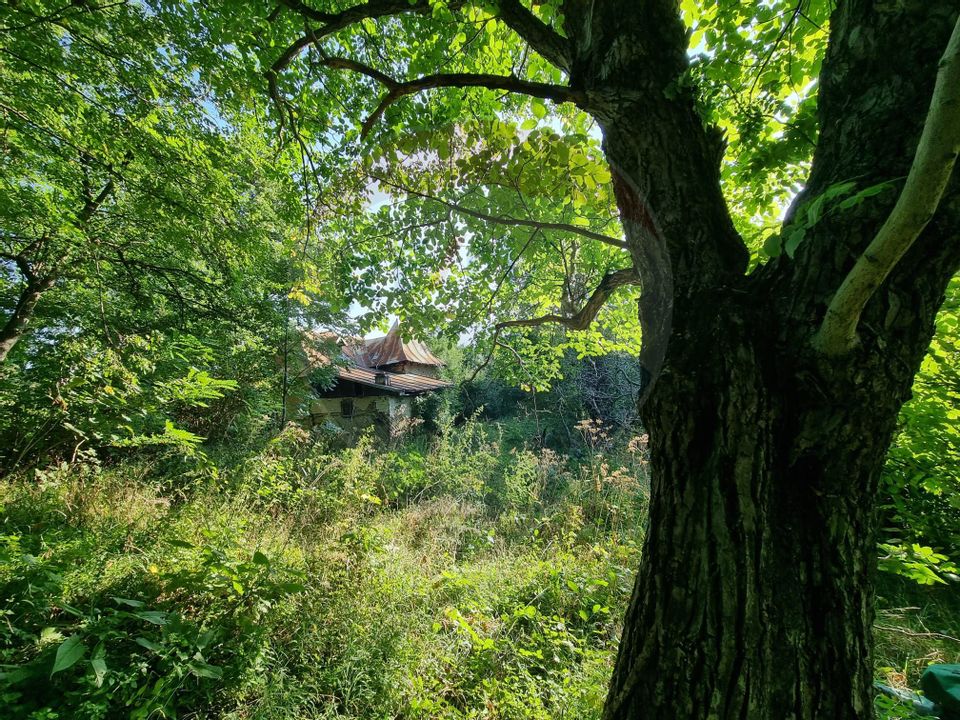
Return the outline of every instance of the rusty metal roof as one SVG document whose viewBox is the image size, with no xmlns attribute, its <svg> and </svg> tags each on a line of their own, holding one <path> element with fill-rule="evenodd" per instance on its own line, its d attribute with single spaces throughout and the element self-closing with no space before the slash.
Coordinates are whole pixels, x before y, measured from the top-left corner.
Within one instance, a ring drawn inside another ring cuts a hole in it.
<svg viewBox="0 0 960 720">
<path fill-rule="evenodd" d="M 404 395 L 428 392 L 450 387 L 451 383 L 411 373 L 393 373 L 356 367 L 338 368 L 338 379 L 348 380 L 363 385 L 373 387 L 397 394 Z M 377 375 L 383 375 L 386 380 L 386 384 L 376 382 Z"/>
<path fill-rule="evenodd" d="M 403 342 L 399 333 L 398 324 L 394 324 L 387 336 L 369 340 L 353 337 L 341 337 L 329 332 L 311 332 L 308 337 L 319 344 L 328 343 L 338 343 L 343 356 L 351 365 L 337 367 L 337 378 L 381 389 L 392 393 L 404 395 L 433 391 L 452 386 L 452 383 L 413 373 L 398 373 L 376 370 L 377 367 L 400 362 L 409 362 L 443 367 L 444 362 L 434 356 L 424 344 L 418 341 Z M 304 342 L 304 349 L 311 365 L 320 367 L 333 364 L 329 356 L 309 342 Z M 376 375 L 383 375 L 386 380 L 386 384 L 376 382 Z"/>
<path fill-rule="evenodd" d="M 380 367 L 397 363 L 404 362 L 440 367 L 444 365 L 443 361 L 436 357 L 422 342 L 412 339 L 404 343 L 399 330 L 399 322 L 395 322 L 385 337 L 364 340 L 365 355 L 363 364 L 367 367 Z"/>
</svg>

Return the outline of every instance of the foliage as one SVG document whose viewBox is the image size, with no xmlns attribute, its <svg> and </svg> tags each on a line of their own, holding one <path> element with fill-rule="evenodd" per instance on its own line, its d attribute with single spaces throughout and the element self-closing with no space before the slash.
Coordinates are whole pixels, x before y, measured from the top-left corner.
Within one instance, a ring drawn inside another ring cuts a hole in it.
<svg viewBox="0 0 960 720">
<path fill-rule="evenodd" d="M 943 555 L 956 560 L 960 555 L 960 431 L 960 352 L 957 345 L 960 302 L 960 280 L 954 278 L 937 321 L 937 332 L 913 386 L 913 399 L 906 404 L 901 413 L 901 429 L 891 448 L 881 481 L 886 536 L 892 558 L 909 558 L 907 566 L 899 559 L 895 567 L 913 575 L 919 572 L 930 581 L 942 580 L 943 573 L 956 572 Z"/>
<path fill-rule="evenodd" d="M 36 363 L 23 369 L 6 366 L 0 390 L 0 405 L 5 409 L 0 431 L 8 442 L 8 460 L 32 459 L 38 452 L 74 452 L 83 447 L 142 447 L 148 445 L 171 445 L 191 454 L 202 438 L 190 430 L 211 430 L 216 418 L 206 417 L 203 423 L 191 422 L 191 412 L 206 411 L 237 389 L 237 381 L 216 379 L 196 365 L 214 366 L 211 350 L 192 336 L 182 336 L 176 341 L 157 332 L 145 337 L 133 337 L 117 347 L 100 347 L 83 338 L 68 338 L 35 354 Z M 190 429 L 175 426 L 171 418 L 186 422 Z"/>
<path fill-rule="evenodd" d="M 432 442 L 416 437 L 379 450 L 368 441 L 340 451 L 292 426 L 256 450 L 208 449 L 221 471 L 171 499 L 151 463 L 133 458 L 111 467 L 81 463 L 7 477 L 0 485 L 4 533 L 0 542 L 0 692 L 7 712 L 26 718 L 174 717 L 281 718 L 461 718 L 598 718 L 637 559 L 647 490 L 645 437 L 624 446 L 600 424 L 585 421 L 578 431 L 590 453 L 584 460 L 533 448 L 504 446 L 505 426 L 477 423 L 447 430 Z M 899 686 L 914 685 L 925 662 L 960 658 L 949 597 L 887 581 L 878 621 L 878 677 Z"/>
<path fill-rule="evenodd" d="M 626 599 L 637 548 L 635 521 L 645 498 L 636 485 L 612 485 L 599 494 L 592 471 L 548 452 L 503 451 L 496 428 L 473 424 L 446 433 L 429 446 L 413 440 L 382 454 L 367 441 L 339 452 L 291 427 L 239 465 L 222 466 L 217 476 L 190 488 L 181 503 L 171 504 L 147 464 L 130 460 L 110 469 L 82 463 L 9 478 L 1 485 L 4 528 L 0 573 L 5 621 L 0 632 L 1 693 L 9 710 L 20 717 L 174 716 L 209 711 L 223 717 L 242 717 L 245 708 L 257 707 L 258 717 L 381 717 L 386 707 L 399 716 L 463 718 L 479 711 L 505 717 L 589 717 L 598 713 L 615 639 L 614 620 Z M 588 497 L 597 508 L 616 505 L 631 512 L 584 516 L 579 506 Z M 624 473 L 644 472 L 624 453 Z"/>
<path fill-rule="evenodd" d="M 497 328 L 501 322 L 552 315 L 570 318 L 582 307 L 605 275 L 629 266 L 596 121 L 574 106 L 473 84 L 466 88 L 439 86 L 375 108 L 394 82 L 436 73 L 510 77 L 518 83 L 563 83 L 563 73 L 519 38 L 495 3 L 411 2 L 409 8 L 325 28 L 324 19 L 341 7 L 328 4 L 281 6 L 271 13 L 254 4 L 224 11 L 166 1 L 159 6 L 177 22 L 178 32 L 195 37 L 197 65 L 220 94 L 238 101 L 271 98 L 267 110 L 283 141 L 307 148 L 326 180 L 331 172 L 358 180 L 337 213 L 329 214 L 331 199 L 318 179 L 316 200 L 326 218 L 329 239 L 342 248 L 338 274 L 365 312 L 361 320 L 368 327 L 389 312 L 454 339 L 467 332 L 484 354 L 499 349 L 525 364 L 523 383 L 542 385 L 555 376 L 557 359 L 567 346 L 582 354 L 637 351 L 636 287 L 622 286 L 607 300 L 592 329 L 569 329 L 563 341 L 526 327 Z M 806 0 L 800 3 L 680 3 L 689 30 L 694 64 L 667 92 L 695 94 L 702 119 L 724 140 L 723 184 L 735 222 L 758 261 L 764 244 L 777 248 L 779 221 L 806 174 L 817 136 L 817 91 L 832 1 Z M 536 2 L 531 10 L 537 21 L 563 35 L 569 31 L 561 2 Z M 322 34 L 304 36 L 304 24 Z"/>
<path fill-rule="evenodd" d="M 733 219 L 751 251 L 753 261 L 776 254 L 764 240 L 777 237 L 784 210 L 804 182 L 818 135 L 817 101 L 819 75 L 827 41 L 829 16 L 835 5 L 827 0 L 794 3 L 698 3 L 686 0 L 680 4 L 684 18 L 691 30 L 690 47 L 695 56 L 688 75 L 678 83 L 695 89 L 699 110 L 704 120 L 723 134 L 726 150 L 722 167 L 722 182 Z"/>
<path fill-rule="evenodd" d="M 202 76 L 231 107 L 272 100 L 266 108 L 282 142 L 306 151 L 313 189 L 306 194 L 322 219 L 326 241 L 340 250 L 335 275 L 363 311 L 359 321 L 366 330 L 389 312 L 452 339 L 469 331 L 484 351 L 492 349 L 493 322 L 556 311 L 571 312 L 584 303 L 604 275 L 629 266 L 617 225 L 610 176 L 593 122 L 580 110 L 547 107 L 543 101 L 478 89 L 467 93 L 446 89 L 391 106 L 369 140 L 361 142 L 358 123 L 378 91 L 367 75 L 328 70 L 305 54 L 279 74 L 267 72 L 305 25 L 294 9 L 280 8 L 272 14 L 253 4 L 231 7 L 228 12 L 187 3 L 160 2 L 161 13 L 180 36 L 193 37 L 191 55 Z M 432 13 L 411 13 L 344 26 L 325 54 L 347 53 L 372 66 L 384 64 L 383 72 L 417 73 L 440 61 L 446 72 L 486 72 L 557 81 L 559 73 L 536 55 L 528 54 L 499 21 L 494 8 L 478 3 L 456 12 L 444 3 L 434 3 Z M 603 331 L 579 329 L 570 335 L 569 346 L 590 352 L 637 349 L 636 292 L 625 286 L 612 296 L 598 318 Z M 501 333 L 503 342 L 522 346 L 528 333 L 520 327 Z M 543 336 L 535 343 L 540 351 L 550 346 Z M 613 244 L 592 240 L 582 233 L 611 240 Z M 411 56 L 408 43 L 414 37 L 417 51 Z M 339 192 L 327 189 L 331 180 L 339 184 Z"/>
<path fill-rule="evenodd" d="M 261 650 L 265 632 L 260 622 L 278 600 L 303 590 L 298 572 L 271 558 L 274 549 L 247 546 L 243 519 L 232 524 L 227 513 L 216 517 L 217 525 L 203 528 L 172 511 L 169 502 L 146 487 L 98 470 L 95 466 L 64 466 L 25 483 L 16 482 L 4 487 L 3 507 L 6 520 L 2 557 L 5 626 L 2 632 L 5 705 L 20 717 L 45 717 L 43 707 L 75 717 L 101 717 L 106 713 L 125 712 L 132 717 L 175 716 L 179 709 L 211 702 L 218 696 L 216 681 L 245 672 Z M 130 547 L 151 547 L 149 554 L 130 553 Z M 49 689 L 56 688 L 57 699 L 51 699 Z"/>
<path fill-rule="evenodd" d="M 420 12 L 357 22 L 309 43 L 281 69 L 275 64 L 305 30 L 300 3 L 71 3 L 34 0 L 0 8 L 0 308 L 17 347 L 0 364 L 0 452 L 4 530 L 0 552 L 2 701 L 25 717 L 177 716 L 192 713 L 302 717 L 587 718 L 598 714 L 636 559 L 647 489 L 646 441 L 636 427 L 637 279 L 617 287 L 589 327 L 573 320 L 606 279 L 629 269 L 600 131 L 577 107 L 495 89 L 442 87 L 389 104 L 376 124 L 361 125 L 383 90 L 375 72 L 414 77 L 434 71 L 494 74 L 517 82 L 558 83 L 562 73 L 511 33 L 496 3 L 411 2 Z M 793 209 L 783 234 L 775 230 L 809 165 L 817 134 L 818 78 L 832 2 L 680 3 L 695 56 L 692 68 L 665 90 L 670 97 L 690 93 L 717 144 L 728 207 L 756 262 L 779 255 L 785 264 L 819 222 L 886 193 L 891 181 L 864 187 L 847 178 Z M 363 331 L 389 313 L 473 347 L 451 373 L 463 381 L 467 364 L 488 369 L 462 387 L 451 408 L 422 408 L 435 435 L 342 447 L 291 425 L 274 437 L 264 427 L 286 417 L 304 327 L 341 322 L 351 303 Z M 882 480 L 885 523 L 880 568 L 932 587 L 954 581 L 960 526 L 956 282 Z M 549 0 L 528 10 L 548 28 L 564 29 L 562 6 Z M 345 73 L 330 56 L 338 52 L 379 71 Z M 35 289 L 41 295 L 22 329 L 13 323 Z M 912 651 L 880 671 L 933 656 Z"/>
<path fill-rule="evenodd" d="M 0 14 L 5 31 L 0 66 L 0 157 L 0 307 L 4 316 L 3 340 L 20 340 L 0 367 L 0 461 L 8 465 L 73 455 L 79 447 L 94 449 L 170 444 L 190 454 L 201 438 L 255 430 L 264 414 L 276 414 L 283 405 L 274 359 L 292 336 L 288 329 L 321 319 L 335 323 L 346 304 L 324 291 L 329 269 L 302 203 L 299 156 L 289 149 L 272 148 L 253 108 L 232 104 L 201 81 L 184 45 L 189 39 L 152 7 L 136 3 L 61 6 L 43 2 L 5 5 Z M 26 328 L 14 328 L 14 318 L 35 288 L 40 300 L 25 316 Z"/>
</svg>

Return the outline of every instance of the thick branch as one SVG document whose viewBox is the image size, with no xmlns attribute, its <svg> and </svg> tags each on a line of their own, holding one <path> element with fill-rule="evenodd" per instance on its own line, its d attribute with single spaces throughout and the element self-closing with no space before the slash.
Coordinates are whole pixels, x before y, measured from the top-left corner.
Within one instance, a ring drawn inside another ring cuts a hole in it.
<svg viewBox="0 0 960 720">
<path fill-rule="evenodd" d="M 21 274 L 28 284 L 35 281 L 36 276 L 26 257 L 22 254 L 16 254 L 0 252 L 0 258 L 10 261 L 16 264 Z"/>
<path fill-rule="evenodd" d="M 514 92 L 551 100 L 558 103 L 567 102 L 579 103 L 583 98 L 581 94 L 566 87 L 523 80 L 514 76 L 474 73 L 443 73 L 431 75 L 407 81 L 398 81 L 385 73 L 361 62 L 349 58 L 324 56 L 318 62 L 322 66 L 356 72 L 367 76 L 388 87 L 388 93 L 382 100 L 376 109 L 363 124 L 363 135 L 367 134 L 389 106 L 399 98 L 430 89 L 479 87 Z"/>
<path fill-rule="evenodd" d="M 367 19 L 373 19 L 406 13 L 426 12 L 430 10 L 430 0 L 370 0 L 335 13 L 326 13 L 314 10 L 301 2 L 291 0 L 283 4 L 301 13 L 305 18 L 324 23 L 317 27 L 308 29 L 306 33 L 291 44 L 274 63 L 268 73 L 268 78 L 284 69 L 304 50 L 319 39 Z"/>
<path fill-rule="evenodd" d="M 430 0 L 369 0 L 338 12 L 326 12 L 314 9 L 300 0 L 280 0 L 281 4 L 300 14 L 305 18 L 324 24 L 324 31 L 327 27 L 336 26 L 330 32 L 343 28 L 367 18 L 377 18 L 407 12 L 422 12 L 430 10 Z M 459 7 L 463 2 L 451 3 Z"/>
<path fill-rule="evenodd" d="M 371 0 L 345 9 L 336 13 L 327 13 L 315 10 L 297 0 L 283 0 L 282 4 L 301 14 L 308 21 L 324 23 L 316 27 L 308 28 L 306 32 L 289 46 L 265 73 L 271 98 L 279 111 L 282 125 L 284 105 L 277 84 L 277 78 L 280 72 L 287 68 L 305 49 L 322 38 L 366 19 L 373 19 L 405 13 L 430 11 L 430 0 Z"/>
<path fill-rule="evenodd" d="M 400 87 L 401 83 L 385 73 L 363 63 L 348 58 L 338 57 L 323 57 L 319 62 L 321 65 L 332 68 L 353 71 L 367 76 L 386 86 L 391 90 Z"/>
<path fill-rule="evenodd" d="M 505 347 L 515 353 L 513 349 L 499 341 L 501 330 L 512 327 L 533 327 L 550 323 L 560 324 L 572 330 L 585 330 L 592 323 L 610 295 L 619 287 L 639 284 L 640 280 L 632 268 L 626 268 L 605 275 L 584 306 L 579 312 L 571 316 L 549 314 L 537 317 L 505 321 L 500 322 L 493 326 L 494 332 L 490 350 L 484 360 L 474 370 L 466 382 L 472 382 L 489 363 L 497 346 Z"/>
<path fill-rule="evenodd" d="M 524 40 L 540 55 L 559 68 L 569 73 L 572 64 L 571 55 L 571 46 L 569 40 L 565 38 L 541 21 L 517 0 L 499 0 L 500 11 L 499 15 L 503 22 L 515 32 Z"/>
<path fill-rule="evenodd" d="M 509 226 L 515 226 L 528 227 L 540 230 L 552 230 L 572 233 L 610 245 L 619 249 L 627 249 L 626 241 L 567 223 L 549 222 L 495 215 L 465 207 L 453 202 L 399 185 L 379 176 L 370 176 L 376 181 L 405 193 L 440 204 L 462 214 L 486 221 Z"/>
<path fill-rule="evenodd" d="M 33 316 L 34 310 L 42 295 L 53 286 L 55 280 L 54 276 L 39 278 L 32 274 L 26 275 L 27 283 L 21 293 L 15 308 L 0 330 L 0 363 L 4 362 L 9 354 L 26 332 L 28 324 Z M 23 273 L 23 266 L 20 266 Z"/>
<path fill-rule="evenodd" d="M 78 216 L 76 222 L 78 228 L 82 229 L 92 217 L 100 208 L 113 191 L 116 183 L 112 177 L 105 184 L 96 197 L 88 199 Z"/>
<path fill-rule="evenodd" d="M 429 89 L 479 87 L 518 93 L 549 100 L 557 103 L 570 102 L 581 105 L 586 101 L 583 93 L 563 86 L 523 80 L 514 76 L 505 76 L 475 73 L 439 73 L 400 83 L 395 83 L 390 90 L 370 116 L 363 123 L 361 136 L 366 136 L 390 105 L 400 98 Z"/>
<path fill-rule="evenodd" d="M 23 337 L 32 319 L 37 305 L 44 294 L 54 286 L 60 276 L 59 268 L 55 267 L 42 275 L 38 274 L 39 263 L 31 263 L 25 254 L 29 249 L 19 254 L 0 253 L 0 257 L 15 262 L 26 282 L 14 310 L 0 329 L 0 364 L 4 361 L 15 346 Z M 114 180 L 110 178 L 95 197 L 89 197 L 73 222 L 78 229 L 82 230 L 111 194 L 115 186 Z M 44 242 L 43 237 L 30 245 L 35 249 Z M 67 260 L 65 256 L 58 259 L 62 267 Z"/>
<path fill-rule="evenodd" d="M 569 329 L 579 331 L 587 329 L 594 320 L 607 300 L 614 291 L 622 286 L 639 284 L 639 279 L 633 268 L 625 268 L 605 275 L 580 311 L 573 315 L 569 316 L 549 314 L 537 317 L 505 321 L 498 323 L 494 326 L 497 330 L 510 327 L 530 327 L 550 323 L 562 324 Z"/>
<path fill-rule="evenodd" d="M 479 87 L 518 93 L 553 101 L 583 104 L 583 94 L 563 86 L 522 80 L 516 77 L 477 73 L 439 73 L 401 82 L 365 64 L 346 58 L 322 57 L 320 63 L 328 67 L 355 71 L 371 77 L 388 88 L 388 92 L 370 117 L 362 125 L 362 136 L 366 136 L 388 107 L 399 98 L 429 89 L 452 87 L 456 88 Z M 317 27 L 310 28 L 287 48 L 265 73 L 271 98 L 279 110 L 282 123 L 284 104 L 277 83 L 278 75 L 312 44 L 317 46 L 320 39 L 365 19 L 379 18 L 402 13 L 430 11 L 429 0 L 372 0 L 336 13 L 316 11 L 298 0 L 283 0 L 284 5 L 302 14 L 305 19 L 323 23 Z M 519 33 L 546 58 L 565 68 L 569 63 L 567 41 L 541 22 L 515 0 L 504 0 L 502 10 L 503 21 Z"/>
<path fill-rule="evenodd" d="M 868 301 L 914 242 L 933 216 L 951 175 L 960 147 L 960 19 L 958 19 L 940 64 L 932 100 L 913 162 L 902 192 L 891 214 L 844 280 L 829 305 L 821 326 L 813 339 L 814 346 L 826 355 L 839 355 L 851 351 L 857 344 L 856 332 L 859 319 Z"/>
</svg>

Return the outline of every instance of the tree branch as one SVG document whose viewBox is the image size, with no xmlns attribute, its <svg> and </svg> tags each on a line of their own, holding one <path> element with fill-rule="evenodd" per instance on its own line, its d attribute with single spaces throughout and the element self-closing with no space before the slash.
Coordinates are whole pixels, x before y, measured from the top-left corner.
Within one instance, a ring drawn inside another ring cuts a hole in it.
<svg viewBox="0 0 960 720">
<path fill-rule="evenodd" d="M 88 199 L 84 206 L 77 217 L 76 226 L 81 229 L 92 217 L 99 209 L 113 191 L 115 184 L 114 178 L 109 178 L 95 198 Z"/>
<path fill-rule="evenodd" d="M 548 314 L 538 317 L 504 321 L 495 324 L 490 350 L 483 361 L 474 370 L 466 382 L 472 382 L 491 361 L 496 347 L 501 346 L 516 352 L 507 345 L 499 341 L 501 330 L 512 327 L 533 327 L 550 323 L 562 324 L 569 329 L 578 331 L 587 329 L 594 320 L 611 294 L 619 287 L 639 284 L 640 280 L 633 268 L 625 268 L 605 275 L 580 311 L 571 316 Z"/>
<path fill-rule="evenodd" d="M 503 22 L 529 44 L 537 53 L 556 66 L 569 74 L 572 63 L 571 45 L 570 41 L 539 20 L 535 15 L 517 0 L 500 0 L 499 6 L 500 10 L 499 15 Z"/>
<path fill-rule="evenodd" d="M 35 274 L 28 261 L 23 254 L 15 254 L 4 252 L 0 252 L 0 258 L 15 263 L 18 269 L 28 284 L 34 283 L 36 279 Z"/>
<path fill-rule="evenodd" d="M 491 361 L 496 348 L 499 343 L 499 336 L 502 329 L 503 328 L 495 327 L 493 336 L 489 350 L 484 360 L 478 365 L 474 369 L 473 373 L 466 379 L 466 383 L 471 383 L 476 379 L 479 374 Z"/>
<path fill-rule="evenodd" d="M 396 84 L 381 101 L 378 106 L 362 125 L 361 137 L 365 137 L 390 105 L 402 97 L 429 89 L 449 87 L 456 88 L 480 87 L 517 93 L 550 100 L 556 103 L 571 102 L 582 106 L 585 101 L 583 93 L 564 86 L 528 81 L 512 76 L 472 73 L 439 73 Z"/>
<path fill-rule="evenodd" d="M 831 301 L 821 325 L 813 339 L 814 348 L 827 355 L 839 355 L 851 351 L 857 344 L 856 330 L 861 315 L 868 301 L 921 233 L 935 213 L 952 172 L 960 147 L 960 19 L 958 19 L 940 63 L 932 99 L 913 163 L 897 203 L 879 232 L 856 262 Z"/>
<path fill-rule="evenodd" d="M 367 76 L 388 87 L 391 91 L 400 87 L 402 84 L 385 73 L 358 61 L 347 58 L 323 56 L 319 62 L 320 65 L 332 68 L 353 71 Z"/>
<path fill-rule="evenodd" d="M 279 73 L 285 69 L 310 45 L 316 46 L 321 55 L 320 64 L 332 68 L 349 70 L 363 74 L 386 86 L 389 91 L 362 126 L 361 136 L 365 137 L 390 105 L 400 98 L 429 89 L 480 87 L 524 94 L 559 103 L 571 101 L 581 106 L 585 100 L 584 93 L 563 86 L 523 80 L 517 77 L 478 73 L 438 73 L 406 81 L 397 81 L 386 74 L 360 62 L 346 58 L 325 56 L 318 43 L 319 39 L 364 20 L 404 13 L 430 11 L 430 0 L 370 0 L 337 13 L 328 13 L 314 10 L 299 0 L 281 0 L 282 4 L 311 20 L 324 23 L 317 27 L 308 27 L 305 33 L 288 47 L 265 73 L 270 97 L 278 109 L 282 125 L 284 102 L 277 84 Z M 504 0 L 502 9 L 504 22 L 514 29 L 521 28 L 528 35 L 521 35 L 532 45 L 553 62 L 569 64 L 569 59 L 563 61 L 563 53 L 567 53 L 567 42 L 514 0 Z M 451 7 L 459 7 L 463 2 L 455 2 Z"/>
<path fill-rule="evenodd" d="M 482 312 L 484 314 L 488 314 L 492 306 L 504 283 L 535 238 L 541 232 L 541 228 L 536 228 L 530 235 L 524 245 L 514 258 L 509 264 L 507 268 L 502 274 L 495 287 Z M 479 318 L 474 317 L 474 322 Z"/>
<path fill-rule="evenodd" d="M 638 284 L 640 280 L 633 268 L 626 268 L 606 274 L 597 286 L 581 310 L 574 315 L 568 316 L 553 314 L 548 314 L 538 317 L 504 321 L 497 323 L 494 327 L 498 330 L 510 327 L 530 327 L 550 323 L 562 324 L 569 329 L 578 331 L 587 329 L 594 320 L 609 297 L 619 287 Z"/>
<path fill-rule="evenodd" d="M 411 189 L 375 175 L 369 176 L 378 182 L 411 195 L 443 205 L 455 211 L 478 219 L 503 225 L 528 227 L 540 230 L 553 230 L 574 233 L 590 239 L 596 240 L 620 249 L 628 249 L 625 241 L 581 227 L 566 223 L 549 222 L 495 215 L 472 209 L 444 199 Z"/>
<path fill-rule="evenodd" d="M 371 0 L 345 9 L 336 13 L 328 13 L 315 10 L 299 0 L 281 0 L 281 4 L 299 13 L 308 21 L 324 23 L 316 27 L 308 27 L 306 32 L 289 46 L 264 74 L 267 80 L 270 97 L 276 106 L 280 115 L 281 126 L 283 125 L 284 105 L 277 83 L 278 74 L 285 69 L 311 44 L 316 44 L 319 39 L 344 29 L 365 19 L 373 19 L 411 12 L 426 12 L 430 10 L 429 0 Z"/>
<path fill-rule="evenodd" d="M 307 32 L 291 44 L 266 73 L 274 75 L 287 67 L 301 52 L 318 39 L 339 31 L 367 19 L 373 19 L 407 13 L 430 12 L 430 0 L 371 0 L 345 9 L 336 13 L 327 13 L 315 10 L 296 0 L 282 0 L 282 4 L 292 9 L 309 19 L 323 24 L 314 28 L 308 28 Z"/>
</svg>

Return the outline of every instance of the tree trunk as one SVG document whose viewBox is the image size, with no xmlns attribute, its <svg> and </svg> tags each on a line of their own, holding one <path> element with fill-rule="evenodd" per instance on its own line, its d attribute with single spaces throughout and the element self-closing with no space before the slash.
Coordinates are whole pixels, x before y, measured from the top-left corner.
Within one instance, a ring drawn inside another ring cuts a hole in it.
<svg viewBox="0 0 960 720">
<path fill-rule="evenodd" d="M 833 292 L 893 207 L 896 192 L 883 193 L 844 212 L 831 213 L 810 229 L 795 258 L 780 257 L 746 276 L 744 251 L 730 221 L 719 186 L 717 142 L 696 115 L 692 101 L 663 91 L 686 68 L 685 38 L 672 1 L 647 0 L 629 11 L 620 2 L 593 4 L 589 16 L 569 15 L 568 33 L 582 39 L 571 80 L 600 101 L 591 111 L 601 123 L 628 242 L 648 294 L 651 261 L 662 246 L 674 273 L 669 284 L 657 278 L 652 291 L 672 294 L 646 302 L 650 313 L 672 308 L 672 323 L 642 317 L 646 342 L 659 344 L 664 363 L 641 413 L 651 438 L 652 498 L 643 558 L 628 613 L 605 712 L 606 720 L 692 718 L 871 718 L 873 590 L 876 544 L 874 509 L 877 480 L 897 419 L 927 346 L 946 284 L 960 266 L 960 194 L 954 181 L 931 224 L 869 304 L 861 321 L 861 348 L 839 359 L 818 356 L 810 342 Z M 957 15 L 955 1 L 881 3 L 851 0 L 836 10 L 820 90 L 821 133 L 809 182 L 795 208 L 837 182 L 856 178 L 861 187 L 904 177 L 909 168 L 935 79 L 937 63 Z M 664 333 L 649 339 L 650 326 Z"/>
<path fill-rule="evenodd" d="M 26 332 L 29 323 L 33 316 L 36 306 L 44 292 L 51 288 L 55 282 L 53 278 L 30 278 L 22 292 L 15 308 L 0 331 L 0 363 L 4 362 L 6 358 Z"/>
<path fill-rule="evenodd" d="M 812 379 L 806 367 L 784 354 L 764 327 L 774 327 L 770 311 L 750 295 L 731 294 L 713 305 L 700 322 L 684 327 L 690 344 L 671 346 L 670 361 L 642 414 L 650 432 L 653 481 L 650 517 L 643 560 L 625 626 L 607 713 L 607 718 L 868 718 L 871 680 L 870 636 L 875 539 L 872 509 L 876 478 L 896 418 L 890 399 L 873 404 L 866 390 L 852 394 L 845 377 Z M 870 388 L 901 400 L 906 388 L 884 380 Z"/>
</svg>

